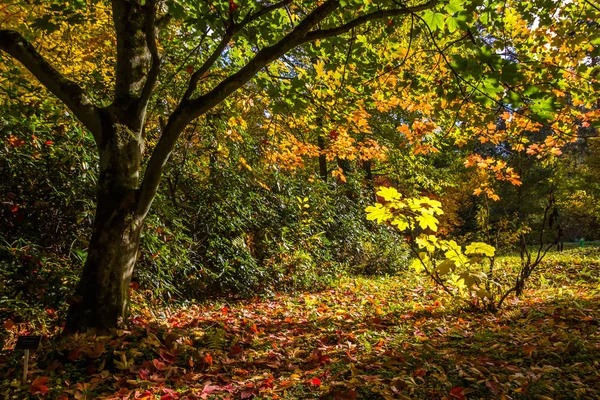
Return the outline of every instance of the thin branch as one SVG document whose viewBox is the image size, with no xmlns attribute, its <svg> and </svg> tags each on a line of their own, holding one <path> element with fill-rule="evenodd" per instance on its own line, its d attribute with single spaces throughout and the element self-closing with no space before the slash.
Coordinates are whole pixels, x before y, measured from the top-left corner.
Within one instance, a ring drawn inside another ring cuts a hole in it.
<svg viewBox="0 0 600 400">
<path fill-rule="evenodd" d="M 310 42 L 319 39 L 340 35 L 346 33 L 359 26 L 363 25 L 368 22 L 402 15 L 407 15 L 426 10 L 431 8 L 438 4 L 439 0 L 430 0 L 426 3 L 411 7 L 405 7 L 398 9 L 381 10 L 355 18 L 354 20 L 335 28 L 315 30 L 307 34 L 303 42 Z"/>
<path fill-rule="evenodd" d="M 225 33 L 217 46 L 200 68 L 191 75 L 189 84 L 183 97 L 184 100 L 189 100 L 192 96 L 196 89 L 199 81 L 202 77 L 215 63 L 225 49 L 232 38 L 250 23 L 271 12 L 272 11 L 290 4 L 292 0 L 285 0 L 263 8 L 252 14 L 249 13 L 239 24 L 232 24 L 227 27 Z"/>
<path fill-rule="evenodd" d="M 584 0 L 585 2 L 586 3 L 598 11 L 600 11 L 600 8 L 596 5 L 590 1 L 588 0 Z"/>
<path fill-rule="evenodd" d="M 142 109 L 146 107 L 158 78 L 160 71 L 160 64 L 161 60 L 157 46 L 157 42 L 156 35 L 157 31 L 156 18 L 156 0 L 152 0 L 147 2 L 145 6 L 145 24 L 144 28 L 146 37 L 147 46 L 151 55 L 151 67 L 146 79 L 139 101 L 139 108 Z"/>
<path fill-rule="evenodd" d="M 179 136 L 187 124 L 214 107 L 247 82 L 259 71 L 269 63 L 277 59 L 290 50 L 302 43 L 308 32 L 340 6 L 337 0 L 328 0 L 316 8 L 306 17 L 295 28 L 276 44 L 264 48 L 257 53 L 254 58 L 238 71 L 224 80 L 208 93 L 193 100 L 183 99 L 170 117 L 149 161 L 143 181 L 139 191 L 138 214 L 143 216 L 147 213 L 158 188 L 162 170 L 170 155 Z"/>
<path fill-rule="evenodd" d="M 93 104 L 88 96 L 78 84 L 68 79 L 59 72 L 41 55 L 36 50 L 20 33 L 9 30 L 0 30 L 0 49 L 4 51 L 25 66 L 47 89 L 61 100 L 65 104 L 93 135 L 97 143 L 101 143 L 102 139 L 100 118 L 98 113 L 99 109 Z"/>
<path fill-rule="evenodd" d="M 194 53 L 198 52 L 203 44 L 206 37 L 207 37 L 209 30 L 207 29 L 203 34 L 198 44 L 190 51 L 188 53 L 179 66 L 164 82 L 160 82 L 162 86 L 166 87 L 170 84 L 177 74 L 185 68 L 188 61 Z"/>
</svg>

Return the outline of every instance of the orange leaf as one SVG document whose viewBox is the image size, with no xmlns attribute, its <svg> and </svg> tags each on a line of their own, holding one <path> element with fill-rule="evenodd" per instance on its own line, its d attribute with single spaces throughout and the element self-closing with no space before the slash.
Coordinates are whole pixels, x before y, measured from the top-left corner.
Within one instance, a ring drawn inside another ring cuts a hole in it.
<svg viewBox="0 0 600 400">
<path fill-rule="evenodd" d="M 461 400 L 465 400 L 464 392 L 462 387 L 453 387 L 450 392 L 450 396 Z"/>
<path fill-rule="evenodd" d="M 166 364 L 157 359 L 154 359 L 153 362 L 153 364 L 158 371 L 161 371 L 166 369 Z"/>
<path fill-rule="evenodd" d="M 49 377 L 39 377 L 41 378 L 36 378 L 32 383 L 30 390 L 31 394 L 40 394 L 43 396 L 47 395 L 48 390 L 48 386 L 47 388 L 46 384 L 48 381 Z"/>
</svg>

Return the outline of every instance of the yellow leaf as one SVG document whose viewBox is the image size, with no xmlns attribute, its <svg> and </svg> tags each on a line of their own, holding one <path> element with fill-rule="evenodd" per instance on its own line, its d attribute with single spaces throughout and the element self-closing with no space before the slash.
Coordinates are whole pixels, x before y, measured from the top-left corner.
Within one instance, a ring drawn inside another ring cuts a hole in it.
<svg viewBox="0 0 600 400">
<path fill-rule="evenodd" d="M 449 259 L 446 259 L 436 267 L 435 271 L 439 274 L 443 275 L 448 273 L 455 268 L 456 265 L 454 261 Z"/>
<path fill-rule="evenodd" d="M 385 222 L 393 217 L 392 213 L 381 204 L 378 203 L 373 206 L 366 207 L 365 210 L 367 213 L 367 220 L 375 220 L 380 224 Z"/>
<path fill-rule="evenodd" d="M 438 220 L 434 216 L 426 214 L 425 214 L 415 217 L 418 222 L 420 227 L 424 229 L 430 228 L 432 231 L 437 232 L 437 226 Z"/>
<path fill-rule="evenodd" d="M 383 198 L 387 201 L 392 201 L 400 199 L 402 196 L 395 188 L 391 187 L 380 187 L 378 191 L 377 190 L 377 195 Z"/>
<path fill-rule="evenodd" d="M 410 267 L 415 270 L 416 273 L 419 273 L 424 269 L 422 263 L 420 259 L 416 259 L 415 257 L 411 263 Z"/>
<path fill-rule="evenodd" d="M 410 223 L 406 217 L 402 215 L 395 217 L 391 222 L 391 224 L 396 226 L 400 231 L 407 229 L 410 227 Z"/>
<path fill-rule="evenodd" d="M 492 246 L 482 242 L 474 242 L 472 243 L 466 247 L 465 253 L 468 254 L 483 254 L 489 257 L 493 257 L 495 253 L 495 248 Z"/>
</svg>

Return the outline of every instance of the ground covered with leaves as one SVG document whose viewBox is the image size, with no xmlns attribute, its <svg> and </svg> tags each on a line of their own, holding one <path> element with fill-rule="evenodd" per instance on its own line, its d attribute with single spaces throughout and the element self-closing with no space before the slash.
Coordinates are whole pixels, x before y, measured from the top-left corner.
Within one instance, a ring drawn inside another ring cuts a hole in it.
<svg viewBox="0 0 600 400">
<path fill-rule="evenodd" d="M 11 351 L 15 336 L 28 328 L 5 321 L 4 327 L 14 334 L 0 357 L 0 396 L 9 399 L 37 398 L 78 399 L 244 399 L 248 398 L 283 399 L 488 399 L 589 399 L 600 398 L 600 249 L 583 248 L 550 255 L 532 280 L 524 297 L 495 314 L 476 312 L 452 301 L 445 294 L 411 273 L 387 278 L 342 278 L 336 287 L 323 292 L 276 296 L 272 298 L 232 303 L 222 301 L 154 312 L 137 302 L 131 327 L 104 336 L 91 333 L 65 337 L 46 338 L 31 360 L 29 382 L 21 384 L 23 352 Z M 506 258 L 499 261 L 509 268 L 517 260 Z"/>
</svg>

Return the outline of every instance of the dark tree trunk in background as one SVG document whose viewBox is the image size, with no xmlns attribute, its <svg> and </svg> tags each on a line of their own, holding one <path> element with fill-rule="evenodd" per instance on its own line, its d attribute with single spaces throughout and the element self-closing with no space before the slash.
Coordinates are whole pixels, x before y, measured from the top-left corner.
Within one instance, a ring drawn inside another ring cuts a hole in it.
<svg viewBox="0 0 600 400">
<path fill-rule="evenodd" d="M 320 134 L 317 139 L 318 149 L 319 147 L 320 152 L 318 160 L 319 162 L 319 175 L 324 182 L 327 182 L 328 174 L 327 161 L 325 153 L 324 155 L 325 145 L 325 141 L 322 135 Z"/>
<path fill-rule="evenodd" d="M 362 164 L 364 170 L 366 183 L 372 200 L 373 202 L 377 202 L 377 197 L 374 186 L 373 178 L 372 165 L 372 161 L 370 160 L 365 160 Z"/>
</svg>

